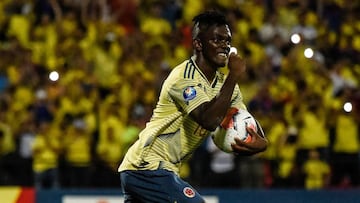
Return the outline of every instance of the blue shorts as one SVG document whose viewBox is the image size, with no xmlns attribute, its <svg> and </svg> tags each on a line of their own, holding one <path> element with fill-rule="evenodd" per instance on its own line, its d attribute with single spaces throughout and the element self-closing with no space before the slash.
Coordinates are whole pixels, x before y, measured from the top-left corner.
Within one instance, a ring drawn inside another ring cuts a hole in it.
<svg viewBox="0 0 360 203">
<path fill-rule="evenodd" d="M 153 170 L 126 171 L 122 171 L 120 174 L 122 190 L 123 190 L 125 201 L 125 203 L 184 203 L 203 203 L 205 202 L 199 193 L 186 182 L 181 179 L 176 175 L 172 172 L 164 169 Z"/>
</svg>

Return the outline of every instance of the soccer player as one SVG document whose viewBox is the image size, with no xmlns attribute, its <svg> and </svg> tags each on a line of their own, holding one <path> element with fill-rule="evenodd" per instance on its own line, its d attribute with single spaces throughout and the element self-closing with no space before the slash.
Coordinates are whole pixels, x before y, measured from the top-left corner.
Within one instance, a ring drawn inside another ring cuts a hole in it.
<svg viewBox="0 0 360 203">
<path fill-rule="evenodd" d="M 150 202 L 159 203 L 164 202 L 199 203 L 204 201 L 200 194 L 190 185 L 179 177 L 179 170 L 181 165 L 207 137 L 223 120 L 229 109 L 240 108 L 246 108 L 242 100 L 241 92 L 237 83 L 245 70 L 245 61 L 238 55 L 230 52 L 232 35 L 228 24 L 224 15 L 216 11 L 207 11 L 193 18 L 194 25 L 192 34 L 194 52 L 192 57 L 175 67 L 163 84 L 159 99 L 152 116 L 145 128 L 139 135 L 139 139 L 131 146 L 119 167 L 122 188 L 126 202 Z M 249 144 L 237 139 L 232 149 L 239 155 L 251 155 L 265 150 L 267 146 L 267 141 L 261 129 L 257 132 L 249 128 L 247 129 L 253 138 Z M 218 69 L 227 66 L 229 70 L 227 76 L 219 72 Z"/>
</svg>

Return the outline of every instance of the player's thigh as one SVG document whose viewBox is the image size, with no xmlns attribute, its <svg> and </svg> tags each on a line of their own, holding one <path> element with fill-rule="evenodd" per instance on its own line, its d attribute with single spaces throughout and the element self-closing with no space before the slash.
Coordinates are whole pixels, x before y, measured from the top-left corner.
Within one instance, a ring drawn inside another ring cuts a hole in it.
<svg viewBox="0 0 360 203">
<path fill-rule="evenodd" d="M 136 203 L 140 202 L 140 203 L 144 202 L 149 203 L 164 203 L 171 202 L 169 197 L 167 191 L 163 189 L 161 181 L 161 176 L 155 171 L 147 171 L 124 171 L 120 173 L 121 180 L 121 184 L 125 200 L 126 203 Z"/>
<path fill-rule="evenodd" d="M 158 203 L 165 202 L 169 202 L 200 203 L 204 202 L 200 194 L 187 183 L 181 179 L 173 173 L 166 170 L 157 170 L 155 171 L 129 171 L 121 172 L 121 180 L 124 196 L 127 202 L 154 202 Z M 127 201 L 128 200 L 134 200 L 132 201 Z"/>
<path fill-rule="evenodd" d="M 171 199 L 171 202 L 175 202 L 180 203 L 180 202 L 189 203 L 202 203 L 206 202 L 204 200 L 198 192 L 188 183 L 181 179 L 177 176 L 171 173 L 168 175 L 168 179 L 163 185 L 163 189 L 168 191 L 168 194 Z"/>
</svg>

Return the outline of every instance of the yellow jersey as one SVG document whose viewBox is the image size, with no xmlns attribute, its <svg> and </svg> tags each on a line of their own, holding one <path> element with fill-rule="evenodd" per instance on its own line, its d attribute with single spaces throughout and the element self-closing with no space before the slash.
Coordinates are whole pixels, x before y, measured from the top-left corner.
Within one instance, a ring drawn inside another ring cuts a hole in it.
<svg viewBox="0 0 360 203">
<path fill-rule="evenodd" d="M 190 112 L 202 104 L 210 101 L 218 94 L 223 84 L 225 78 L 224 74 L 218 71 L 213 81 L 209 82 L 192 58 L 187 60 L 175 67 L 164 82 L 162 88 L 156 107 L 153 112 L 152 117 L 144 129 L 140 132 L 138 140 L 130 147 L 118 169 L 119 172 L 126 170 L 149 170 L 164 169 L 172 171 L 179 175 L 181 163 L 189 158 L 194 151 L 205 139 L 209 135 L 209 131 L 203 128 L 191 118 Z M 236 85 L 232 96 L 231 107 L 239 108 L 245 108 L 239 86 Z"/>
</svg>

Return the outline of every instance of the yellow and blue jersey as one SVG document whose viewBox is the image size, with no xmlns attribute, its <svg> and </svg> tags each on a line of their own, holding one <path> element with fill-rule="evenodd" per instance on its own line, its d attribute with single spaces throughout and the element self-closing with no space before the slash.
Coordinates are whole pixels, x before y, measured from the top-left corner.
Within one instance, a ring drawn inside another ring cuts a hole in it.
<svg viewBox="0 0 360 203">
<path fill-rule="evenodd" d="M 178 174 L 182 162 L 187 159 L 209 134 L 209 131 L 205 129 L 193 120 L 189 113 L 204 103 L 211 101 L 219 92 L 223 84 L 225 78 L 224 74 L 218 71 L 212 82 L 209 82 L 205 76 L 197 66 L 192 58 L 175 67 L 164 82 L 157 104 L 152 117 L 144 129 L 140 132 L 138 140 L 129 149 L 123 161 L 119 167 L 118 171 L 131 170 L 149 170 L 164 169 L 172 171 Z M 240 108 L 245 108 L 242 100 L 242 96 L 238 85 L 236 85 L 232 96 L 231 107 Z"/>
</svg>

